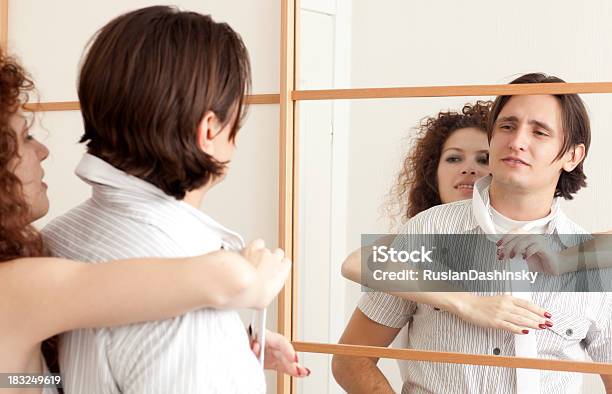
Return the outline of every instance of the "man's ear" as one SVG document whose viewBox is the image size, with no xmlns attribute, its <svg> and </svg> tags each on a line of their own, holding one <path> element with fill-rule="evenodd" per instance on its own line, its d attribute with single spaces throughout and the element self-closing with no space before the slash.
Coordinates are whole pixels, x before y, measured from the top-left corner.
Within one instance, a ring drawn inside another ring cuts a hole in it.
<svg viewBox="0 0 612 394">
<path fill-rule="evenodd" d="M 214 137 L 218 134 L 220 128 L 219 124 L 218 119 L 215 113 L 211 111 L 207 111 L 204 115 L 197 128 L 197 139 L 199 147 L 201 150 L 211 156 L 214 156 L 215 151 L 213 141 Z"/>
<path fill-rule="evenodd" d="M 570 156 L 568 160 L 563 164 L 563 170 L 567 172 L 571 172 L 574 168 L 580 164 L 585 157 L 586 151 L 584 144 L 578 144 L 571 149 L 568 153 Z"/>
</svg>

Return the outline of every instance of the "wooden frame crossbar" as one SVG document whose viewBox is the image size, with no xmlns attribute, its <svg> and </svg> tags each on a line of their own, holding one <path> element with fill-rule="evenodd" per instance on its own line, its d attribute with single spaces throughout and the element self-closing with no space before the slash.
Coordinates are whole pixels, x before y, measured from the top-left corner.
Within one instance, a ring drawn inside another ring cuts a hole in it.
<svg viewBox="0 0 612 394">
<path fill-rule="evenodd" d="M 431 351 L 408 349 L 399 349 L 382 347 L 302 342 L 293 341 L 296 350 L 304 352 L 381 358 L 459 364 L 531 369 L 600 374 L 612 374 L 612 364 L 578 361 L 557 360 L 487 355 Z"/>
<path fill-rule="evenodd" d="M 583 83 L 551 83 L 529 84 L 481 85 L 435 86 L 398 87 L 314 90 L 295 90 L 292 95 L 293 100 L 323 100 L 356 99 L 405 98 L 446 97 L 463 96 L 487 96 L 510 95 L 557 94 L 568 94 L 575 93 L 579 94 L 594 93 L 612 93 L 612 82 L 587 82 Z"/>
<path fill-rule="evenodd" d="M 24 109 L 35 112 L 58 111 L 68 111 L 79 110 L 80 108 L 79 102 L 75 101 L 65 101 L 61 102 L 51 102 L 31 103 L 24 105 Z M 280 100 L 280 94 L 253 94 L 247 95 L 246 100 L 247 104 L 255 105 L 268 104 L 279 104 Z"/>
</svg>

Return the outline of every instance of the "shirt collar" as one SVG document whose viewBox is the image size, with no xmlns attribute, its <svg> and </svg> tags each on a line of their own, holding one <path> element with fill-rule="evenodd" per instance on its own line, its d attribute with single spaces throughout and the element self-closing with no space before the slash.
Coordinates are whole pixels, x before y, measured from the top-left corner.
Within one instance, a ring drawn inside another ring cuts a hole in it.
<svg viewBox="0 0 612 394">
<path fill-rule="evenodd" d="M 175 212 L 183 214 L 191 220 L 195 220 L 215 231 L 221 238 L 228 248 L 236 250 L 240 249 L 244 246 L 244 242 L 240 235 L 226 228 L 203 212 L 185 202 L 168 195 L 154 185 L 114 167 L 105 161 L 93 155 L 85 153 L 75 170 L 76 175 L 85 182 L 93 187 L 94 198 L 99 202 L 117 204 L 121 206 L 112 206 L 120 210 L 130 211 L 131 216 L 138 216 L 142 219 L 144 214 L 148 220 L 161 221 L 166 226 L 172 226 L 177 224 L 178 217 L 169 218 L 163 215 L 156 215 L 155 209 L 137 209 L 131 210 L 133 198 L 128 201 L 121 197 L 127 196 L 136 197 L 144 204 L 150 204 L 154 202 L 170 208 Z"/>
<path fill-rule="evenodd" d="M 561 234 L 571 234 L 576 231 L 567 217 L 562 211 L 560 207 L 560 199 L 558 197 L 554 199 L 552 208 L 553 216 L 548 224 L 546 233 L 558 235 Z M 479 197 L 483 202 L 485 207 L 489 207 L 490 203 L 490 198 L 489 191 L 492 179 L 492 175 L 489 175 L 477 180 L 474 185 L 473 194 L 473 203 L 475 197 Z M 472 203 L 473 212 L 468 221 L 467 226 L 469 230 L 474 230 L 480 227 L 475 215 L 480 214 L 490 214 L 487 212 L 479 212 L 483 209 L 481 205 Z"/>
</svg>

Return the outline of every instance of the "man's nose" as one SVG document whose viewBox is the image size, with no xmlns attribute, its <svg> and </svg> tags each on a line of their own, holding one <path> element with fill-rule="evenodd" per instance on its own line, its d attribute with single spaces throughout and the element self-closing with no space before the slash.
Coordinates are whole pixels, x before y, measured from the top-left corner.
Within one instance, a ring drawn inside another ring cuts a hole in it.
<svg viewBox="0 0 612 394">
<path fill-rule="evenodd" d="M 523 125 L 519 125 L 514 133 L 510 136 L 510 140 L 508 142 L 508 147 L 513 150 L 518 151 L 525 151 L 527 146 L 527 136 L 528 132 L 527 127 Z"/>
</svg>

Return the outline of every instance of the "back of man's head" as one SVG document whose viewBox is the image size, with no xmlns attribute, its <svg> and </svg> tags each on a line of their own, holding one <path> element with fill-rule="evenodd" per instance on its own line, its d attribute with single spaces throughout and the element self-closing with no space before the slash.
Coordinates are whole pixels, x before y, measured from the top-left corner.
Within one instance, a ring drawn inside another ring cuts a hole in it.
<svg viewBox="0 0 612 394">
<path fill-rule="evenodd" d="M 560 104 L 562 114 L 563 144 L 555 160 L 559 159 L 578 144 L 584 144 L 585 150 L 585 159 L 590 145 L 591 136 L 590 123 L 587 109 L 578 94 L 559 94 L 554 96 Z M 555 197 L 562 197 L 568 200 L 574 199 L 572 195 L 581 188 L 586 186 L 586 177 L 583 167 L 584 158 L 571 172 L 562 171 L 555 189 Z M 509 84 L 555 83 L 564 83 L 565 81 L 557 77 L 539 73 L 529 73 L 515 79 Z M 498 96 L 493 103 L 489 117 L 487 131 L 490 142 L 495 124 L 500 113 L 512 96 Z"/>
<path fill-rule="evenodd" d="M 228 24 L 214 22 L 211 17 L 192 12 L 183 12 L 171 7 L 154 6 L 127 13 L 116 18 L 99 30 L 87 52 L 81 68 L 78 84 L 78 92 L 85 129 L 80 142 L 85 142 L 89 153 L 99 157 L 117 168 L 153 184 L 169 195 L 181 200 L 187 191 L 197 189 L 223 173 L 224 163 L 219 162 L 201 150 L 198 143 L 197 128 L 207 111 L 212 111 L 223 124 L 236 122 L 228 137 L 234 141 L 245 111 L 244 96 L 250 89 L 251 74 L 248 53 L 240 37 Z"/>
</svg>

